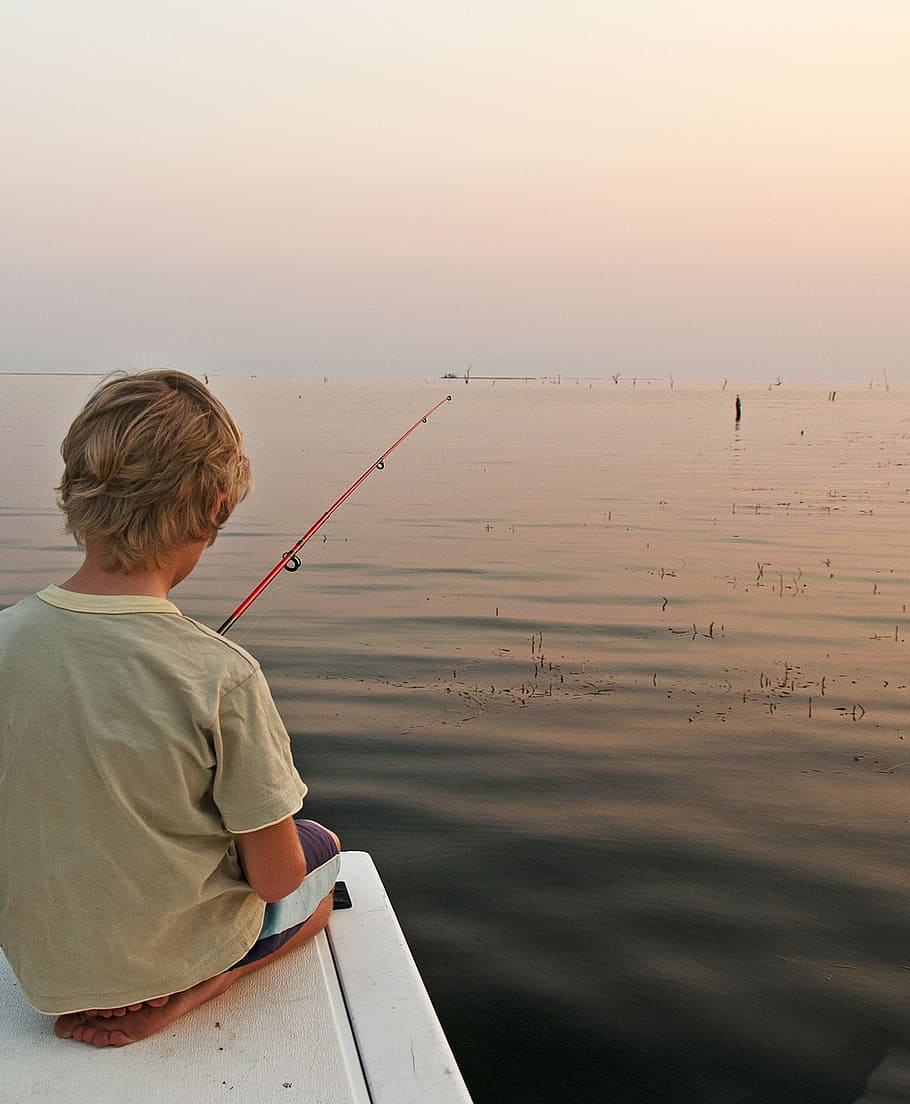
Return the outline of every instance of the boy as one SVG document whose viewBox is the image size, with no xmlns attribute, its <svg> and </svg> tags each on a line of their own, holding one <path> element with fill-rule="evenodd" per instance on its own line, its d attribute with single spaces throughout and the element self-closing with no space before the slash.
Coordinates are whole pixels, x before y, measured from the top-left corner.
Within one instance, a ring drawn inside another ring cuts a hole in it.
<svg viewBox="0 0 910 1104">
<path fill-rule="evenodd" d="M 55 1018 L 55 1034 L 98 1046 L 120 1046 L 146 1037 L 314 935 L 328 923 L 340 845 L 335 834 L 311 821 L 294 821 L 307 789 L 292 763 L 289 741 L 259 666 L 242 648 L 180 614 L 167 595 L 190 572 L 252 483 L 240 434 L 224 406 L 193 378 L 173 370 L 110 378 L 97 389 L 71 427 L 61 447 L 65 468 L 58 495 L 67 526 L 85 555 L 74 576 L 0 613 L 0 944 L 30 1004 Z"/>
</svg>

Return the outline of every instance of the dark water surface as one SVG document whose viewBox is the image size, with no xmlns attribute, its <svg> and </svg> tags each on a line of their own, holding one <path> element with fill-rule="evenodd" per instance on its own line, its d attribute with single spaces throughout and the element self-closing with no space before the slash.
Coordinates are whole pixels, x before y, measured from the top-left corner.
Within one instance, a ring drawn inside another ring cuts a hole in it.
<svg viewBox="0 0 910 1104">
<path fill-rule="evenodd" d="M 354 494 L 303 552 L 301 572 L 281 575 L 230 633 L 263 661 L 311 792 L 306 811 L 338 829 L 347 846 L 373 853 L 476 1101 L 852 1103 L 887 1049 L 910 1033 L 907 844 L 910 829 L 908 707 L 910 396 L 892 390 L 744 391 L 742 424 L 735 428 L 730 391 L 581 383 L 348 382 L 218 378 L 211 383 L 244 428 L 258 487 L 174 598 L 186 613 L 217 626 L 312 521 L 450 385 L 454 396 Z M 94 380 L 3 376 L 0 605 L 66 576 L 78 562 L 53 506 L 59 439 Z"/>
</svg>

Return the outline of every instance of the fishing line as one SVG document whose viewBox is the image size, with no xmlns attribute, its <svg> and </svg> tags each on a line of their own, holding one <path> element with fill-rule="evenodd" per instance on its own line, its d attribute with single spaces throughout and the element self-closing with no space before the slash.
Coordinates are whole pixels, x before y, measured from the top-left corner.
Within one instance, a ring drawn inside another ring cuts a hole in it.
<svg viewBox="0 0 910 1104">
<path fill-rule="evenodd" d="M 447 395 L 422 416 L 407 430 L 356 480 L 343 493 L 311 526 L 282 557 L 279 561 L 221 625 L 215 630 L 220 634 L 224 635 L 283 569 L 295 573 L 302 565 L 298 554 L 303 547 L 328 519 L 374 471 L 383 469 L 385 461 L 392 452 L 439 408 L 452 400 L 452 395 Z"/>
<path fill-rule="evenodd" d="M 241 644 L 253 634 L 265 616 L 272 611 L 274 605 L 272 593 L 266 595 L 265 599 L 258 609 L 257 615 L 248 623 L 245 629 L 236 639 L 237 644 Z"/>
</svg>

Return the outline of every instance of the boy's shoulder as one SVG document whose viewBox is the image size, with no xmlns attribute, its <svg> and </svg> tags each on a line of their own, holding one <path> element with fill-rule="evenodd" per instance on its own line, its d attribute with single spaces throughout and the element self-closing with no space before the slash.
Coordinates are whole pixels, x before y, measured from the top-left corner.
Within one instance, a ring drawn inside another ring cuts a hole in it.
<svg viewBox="0 0 910 1104">
<path fill-rule="evenodd" d="M 33 594 L 19 601 L 0 608 L 0 631 L 8 632 L 13 631 L 15 627 L 28 621 L 40 610 L 41 603 L 37 595 Z"/>
<path fill-rule="evenodd" d="M 199 666 L 220 668 L 226 676 L 239 681 L 260 669 L 260 664 L 246 649 L 202 623 L 186 615 L 169 599 L 138 595 L 101 595 L 67 590 L 53 584 L 15 604 L 0 610 L 0 639 L 11 643 L 16 639 L 44 640 L 49 647 L 54 640 L 67 641 L 76 622 L 65 623 L 66 614 L 89 615 L 87 619 L 77 618 L 83 627 L 75 632 L 81 638 L 87 626 L 95 626 L 116 646 L 130 645 L 144 637 L 145 645 L 163 655 L 173 651 L 176 659 L 181 658 L 195 668 Z"/>
<path fill-rule="evenodd" d="M 230 655 L 236 664 L 255 670 L 261 669 L 258 660 L 240 645 L 201 622 L 181 613 L 180 618 L 180 623 L 187 631 L 197 633 L 205 641 L 207 646 L 223 655 Z"/>
</svg>

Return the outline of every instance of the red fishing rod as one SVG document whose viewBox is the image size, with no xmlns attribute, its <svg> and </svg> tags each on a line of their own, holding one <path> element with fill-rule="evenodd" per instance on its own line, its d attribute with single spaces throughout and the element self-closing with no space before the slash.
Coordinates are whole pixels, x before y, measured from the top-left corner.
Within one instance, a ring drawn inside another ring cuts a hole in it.
<svg viewBox="0 0 910 1104">
<path fill-rule="evenodd" d="M 386 459 L 409 435 L 429 418 L 440 407 L 453 398 L 448 395 L 429 410 L 400 437 L 353 483 L 344 492 L 310 527 L 224 622 L 216 629 L 219 634 L 225 634 L 239 618 L 282 570 L 293 572 L 299 569 L 301 562 L 297 554 L 328 519 L 367 478 L 375 470 L 382 470 Z"/>
</svg>

